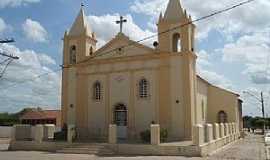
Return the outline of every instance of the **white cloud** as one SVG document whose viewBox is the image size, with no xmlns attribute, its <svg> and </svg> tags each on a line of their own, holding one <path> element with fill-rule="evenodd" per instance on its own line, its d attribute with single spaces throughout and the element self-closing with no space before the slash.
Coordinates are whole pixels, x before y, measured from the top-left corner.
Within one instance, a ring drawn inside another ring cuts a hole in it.
<svg viewBox="0 0 270 160">
<path fill-rule="evenodd" d="M 223 75 L 216 73 L 216 72 L 203 69 L 198 69 L 198 74 L 203 78 L 210 82 L 210 83 L 219 87 L 227 89 L 232 90 L 233 88 L 232 82 L 229 80 Z"/>
<path fill-rule="evenodd" d="M 27 5 L 27 4 L 40 2 L 40 0 L 1 0 L 0 3 L 0 8 L 11 7 L 17 7 L 23 5 Z"/>
<path fill-rule="evenodd" d="M 200 50 L 197 54 L 198 58 L 197 59 L 197 63 L 200 67 L 200 68 L 204 66 L 211 66 L 210 59 L 210 55 L 204 50 Z"/>
<path fill-rule="evenodd" d="M 45 29 L 39 22 L 31 20 L 32 19 L 26 19 L 26 21 L 24 22 L 22 26 L 23 30 L 24 33 L 27 38 L 35 42 L 46 42 L 48 37 L 47 32 Z"/>
<path fill-rule="evenodd" d="M 8 27 L 4 20 L 1 18 L 0 19 L 0 33 L 3 33 Z"/>
<path fill-rule="evenodd" d="M 264 101 L 266 107 L 265 108 L 265 113 L 268 114 L 270 113 L 270 111 L 269 107 L 267 107 L 270 103 L 270 98 L 269 100 L 270 95 L 269 90 L 265 88 L 262 88 L 261 90 L 258 88 L 253 87 L 249 87 L 243 91 L 245 91 L 245 92 L 241 92 L 241 98 L 242 98 L 244 103 L 243 104 L 243 115 L 249 115 L 258 116 L 262 116 L 261 107 L 261 102 L 259 101 L 261 97 L 261 91 L 263 91 Z M 250 94 L 247 94 L 246 92 L 249 92 Z"/>
<path fill-rule="evenodd" d="M 95 16 L 93 15 L 89 16 L 89 21 L 90 25 L 93 29 L 97 36 L 99 43 L 98 45 L 99 47 L 103 45 L 114 37 L 119 31 L 119 26 L 114 22 L 118 20 L 120 15 L 118 14 L 112 14 L 114 15 L 106 14 L 108 15 L 99 16 Z M 132 16 L 128 14 L 129 15 L 123 16 L 127 19 L 127 23 L 124 24 L 123 30 L 124 34 L 128 36 L 133 40 L 139 40 L 143 38 L 155 34 L 150 31 L 141 29 L 139 26 L 134 23 Z M 148 44 L 152 44 L 152 42 L 156 39 L 151 39 L 150 41 L 144 42 L 144 43 Z"/>
<path fill-rule="evenodd" d="M 55 60 L 50 57 L 46 54 L 38 53 L 32 50 L 21 50 L 13 45 L 9 45 L 5 44 L 0 46 L 0 51 L 4 51 L 15 55 L 21 58 L 18 60 L 14 60 L 9 66 L 3 78 L 0 82 L 0 87 L 1 91 L 0 96 L 0 101 L 1 111 L 5 111 L 14 112 L 26 107 L 39 105 L 41 107 L 45 106 L 52 109 L 58 107 L 59 107 L 60 97 L 60 79 L 61 75 L 60 72 L 53 73 L 55 72 L 50 67 L 57 67 Z M 38 78 L 38 76 L 49 72 L 53 72 L 49 74 Z M 3 64 L 0 69 L 3 69 Z"/>
<path fill-rule="evenodd" d="M 269 35 L 267 35 L 267 31 L 259 33 L 261 32 L 246 35 L 241 37 L 234 43 L 230 43 L 225 45 L 223 49 L 220 50 L 223 54 L 223 61 L 228 62 L 236 62 L 245 65 L 246 69 L 242 72 L 245 74 L 249 75 L 253 83 L 260 84 L 270 83 L 270 71 L 269 73 L 270 65 L 270 44 Z"/>
<path fill-rule="evenodd" d="M 270 9 L 269 11 L 270 4 L 270 0 L 258 0 L 260 1 L 253 2 L 237 8 L 229 12 L 218 15 L 207 20 L 202 21 L 197 23 L 198 27 L 198 36 L 200 39 L 207 38 L 210 31 L 216 30 L 224 34 L 227 39 L 231 39 L 232 35 L 236 33 L 249 33 L 270 26 L 270 21 L 266 21 L 270 18 Z M 182 0 L 182 6 L 192 15 L 193 19 L 201 17 L 230 6 L 238 3 L 243 1 L 239 0 L 237 1 L 229 0 L 224 0 L 220 1 L 214 0 L 208 0 L 204 3 L 198 0 Z M 133 12 L 147 15 L 151 17 L 158 17 L 160 12 L 164 12 L 166 8 L 168 0 L 136 0 L 130 8 Z"/>
</svg>

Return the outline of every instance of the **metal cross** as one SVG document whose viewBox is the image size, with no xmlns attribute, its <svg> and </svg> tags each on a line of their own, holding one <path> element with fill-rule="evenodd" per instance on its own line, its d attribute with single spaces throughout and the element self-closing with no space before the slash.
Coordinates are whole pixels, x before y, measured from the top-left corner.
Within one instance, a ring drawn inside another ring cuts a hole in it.
<svg viewBox="0 0 270 160">
<path fill-rule="evenodd" d="M 122 33 L 123 27 L 123 23 L 126 23 L 128 21 L 122 17 L 124 16 L 120 16 L 120 20 L 115 22 L 117 23 L 115 24 L 120 24 L 120 33 Z"/>
</svg>

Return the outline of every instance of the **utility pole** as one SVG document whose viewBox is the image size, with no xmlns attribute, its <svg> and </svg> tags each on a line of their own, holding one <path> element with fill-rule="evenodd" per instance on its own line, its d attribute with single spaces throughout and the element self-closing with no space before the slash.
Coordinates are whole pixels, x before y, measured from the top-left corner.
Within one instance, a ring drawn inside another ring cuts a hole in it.
<svg viewBox="0 0 270 160">
<path fill-rule="evenodd" d="M 264 102 L 263 92 L 261 92 L 261 103 L 262 109 L 263 123 L 263 134 L 265 134 L 265 115 Z"/>
<path fill-rule="evenodd" d="M 245 93 L 253 97 L 258 100 L 261 104 L 261 109 L 263 121 L 263 125 L 262 134 L 265 134 L 265 116 L 264 101 L 263 93 L 261 90 L 260 98 L 257 96 L 247 91 L 243 91 L 243 93 Z"/>
<path fill-rule="evenodd" d="M 15 56 L 11 54 L 8 54 L 2 51 L 1 53 L 0 51 L 0 56 L 7 57 L 7 59 L 1 62 L 0 63 L 1 65 L 5 63 L 7 63 L 4 68 L 0 73 L 0 78 L 2 78 L 7 69 L 7 68 L 12 61 L 14 60 L 18 60 L 20 58 L 17 56 Z M 8 39 L 10 38 L 5 38 L 7 39 L 0 39 L 0 44 L 8 43 L 12 43 L 16 41 L 12 38 Z"/>
</svg>

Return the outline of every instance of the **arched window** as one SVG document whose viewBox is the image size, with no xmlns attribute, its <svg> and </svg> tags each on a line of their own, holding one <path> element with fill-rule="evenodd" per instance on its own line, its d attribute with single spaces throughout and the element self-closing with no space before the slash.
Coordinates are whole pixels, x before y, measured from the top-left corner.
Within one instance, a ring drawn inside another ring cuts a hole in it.
<svg viewBox="0 0 270 160">
<path fill-rule="evenodd" d="M 140 80 L 139 83 L 139 97 L 142 98 L 147 98 L 149 95 L 148 90 L 149 92 L 149 82 L 144 78 Z"/>
<path fill-rule="evenodd" d="M 179 33 L 175 33 L 173 36 L 173 43 L 172 41 L 173 45 L 173 52 L 181 52 L 181 43 L 180 34 Z"/>
<path fill-rule="evenodd" d="M 221 112 L 218 112 L 218 122 L 221 123 L 227 123 L 228 122 L 227 117 L 227 113 L 223 111 L 219 111 Z"/>
<path fill-rule="evenodd" d="M 74 44 L 72 47 L 71 45 L 70 52 L 70 64 L 76 64 L 76 47 Z"/>
<path fill-rule="evenodd" d="M 101 100 L 101 83 L 98 81 L 94 83 L 93 88 L 93 99 L 98 101 Z"/>
</svg>

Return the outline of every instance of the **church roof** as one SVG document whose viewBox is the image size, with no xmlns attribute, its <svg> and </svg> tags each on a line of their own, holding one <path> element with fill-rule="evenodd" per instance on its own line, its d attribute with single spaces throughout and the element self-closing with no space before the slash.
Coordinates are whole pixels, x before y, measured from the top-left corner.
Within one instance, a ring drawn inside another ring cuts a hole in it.
<svg viewBox="0 0 270 160">
<path fill-rule="evenodd" d="M 200 76 L 200 75 L 197 74 L 197 79 L 200 79 L 201 80 L 208 85 L 216 88 L 224 91 L 230 93 L 239 97 L 240 95 L 237 93 L 233 91 L 220 87 L 213 84 L 208 81 Z"/>
<path fill-rule="evenodd" d="M 99 49 L 96 52 L 96 54 L 101 54 L 105 51 L 109 49 L 107 48 L 110 48 L 109 52 L 110 50 L 111 52 L 112 47 L 111 49 L 110 46 L 111 46 L 116 43 L 119 43 L 119 41 L 124 41 L 126 42 L 124 46 L 129 46 L 129 45 L 131 46 L 138 47 L 142 49 L 147 50 L 150 52 L 154 52 L 154 49 L 145 45 L 139 43 L 135 41 L 129 39 L 129 37 L 122 33 L 118 33 L 115 37 Z M 124 47 L 121 45 L 117 46 L 120 47 Z M 116 49 L 118 48 L 113 47 Z"/>
<path fill-rule="evenodd" d="M 185 17 L 185 15 L 180 3 L 180 0 L 169 0 L 169 2 L 167 8 L 165 12 L 164 17 L 165 20 L 176 21 L 181 19 Z"/>
<path fill-rule="evenodd" d="M 86 33 L 86 35 L 91 36 L 92 31 L 90 27 L 86 16 L 85 15 L 83 7 L 80 10 L 79 14 L 78 15 L 69 32 L 69 35 L 72 36 L 78 36 Z"/>
</svg>

